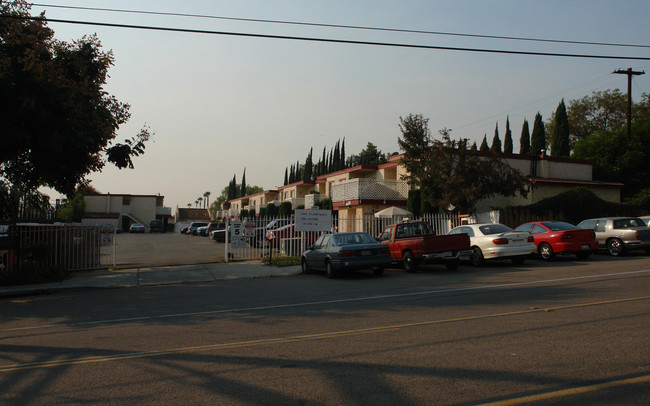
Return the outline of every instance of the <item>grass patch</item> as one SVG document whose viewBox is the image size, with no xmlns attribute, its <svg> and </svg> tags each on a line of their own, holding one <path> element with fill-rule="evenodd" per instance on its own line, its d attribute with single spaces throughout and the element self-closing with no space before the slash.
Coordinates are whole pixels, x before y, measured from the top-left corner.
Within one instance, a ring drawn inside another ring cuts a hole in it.
<svg viewBox="0 0 650 406">
<path fill-rule="evenodd" d="M 271 265 L 282 267 L 300 265 L 301 257 L 293 257 L 273 255 Z M 262 263 L 269 264 L 269 256 L 262 257 Z"/>
</svg>

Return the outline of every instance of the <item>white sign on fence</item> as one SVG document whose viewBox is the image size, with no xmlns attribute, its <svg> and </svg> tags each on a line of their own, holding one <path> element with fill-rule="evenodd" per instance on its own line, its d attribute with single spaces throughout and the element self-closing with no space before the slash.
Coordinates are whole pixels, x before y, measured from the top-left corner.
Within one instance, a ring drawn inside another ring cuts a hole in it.
<svg viewBox="0 0 650 406">
<path fill-rule="evenodd" d="M 299 209 L 295 211 L 295 231 L 310 231 L 315 232 L 326 231 L 330 231 L 332 227 L 332 216 L 330 210 L 309 210 Z"/>
<path fill-rule="evenodd" d="M 242 222 L 232 222 L 231 225 L 231 238 L 230 240 L 232 248 L 246 248 L 246 239 L 244 235 Z"/>
</svg>

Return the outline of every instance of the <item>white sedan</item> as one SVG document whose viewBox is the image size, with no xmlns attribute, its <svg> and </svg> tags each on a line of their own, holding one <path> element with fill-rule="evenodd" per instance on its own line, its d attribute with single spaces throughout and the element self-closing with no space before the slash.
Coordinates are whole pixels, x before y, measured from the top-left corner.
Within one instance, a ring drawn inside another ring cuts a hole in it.
<svg viewBox="0 0 650 406">
<path fill-rule="evenodd" d="M 470 258 L 473 265 L 478 266 L 482 265 L 486 260 L 497 259 L 509 259 L 516 264 L 522 264 L 527 257 L 536 252 L 536 248 L 533 236 L 527 232 L 515 231 L 505 225 L 497 223 L 484 223 L 482 224 L 473 224 L 458 226 L 451 230 L 448 234 L 455 234 L 466 233 L 470 238 L 470 243 L 474 252 Z"/>
</svg>

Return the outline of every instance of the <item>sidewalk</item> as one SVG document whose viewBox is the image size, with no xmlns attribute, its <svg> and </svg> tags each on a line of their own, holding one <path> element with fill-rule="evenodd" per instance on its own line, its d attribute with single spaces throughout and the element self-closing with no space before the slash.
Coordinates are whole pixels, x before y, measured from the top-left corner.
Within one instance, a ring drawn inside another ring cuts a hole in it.
<svg viewBox="0 0 650 406">
<path fill-rule="evenodd" d="M 54 291 L 66 289 L 101 288 L 119 288 L 216 281 L 296 275 L 302 272 L 300 266 L 279 267 L 264 265 L 256 261 L 254 262 L 240 262 L 166 266 L 108 270 L 82 271 L 72 272 L 70 278 L 61 282 L 41 284 L 10 286 L 0 286 L 0 298 L 50 293 Z"/>
</svg>

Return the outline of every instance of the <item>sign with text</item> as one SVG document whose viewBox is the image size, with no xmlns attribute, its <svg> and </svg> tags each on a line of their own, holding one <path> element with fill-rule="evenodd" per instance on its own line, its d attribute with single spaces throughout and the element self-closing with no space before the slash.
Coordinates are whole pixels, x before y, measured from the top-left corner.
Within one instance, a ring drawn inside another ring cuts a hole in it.
<svg viewBox="0 0 650 406">
<path fill-rule="evenodd" d="M 244 235 L 243 226 L 242 222 L 232 222 L 231 225 L 231 248 L 246 248 L 246 240 Z"/>
<path fill-rule="evenodd" d="M 309 210 L 299 209 L 295 211 L 295 231 L 311 231 L 315 232 L 326 231 L 330 231 L 332 226 L 332 215 L 330 210 Z"/>
</svg>

